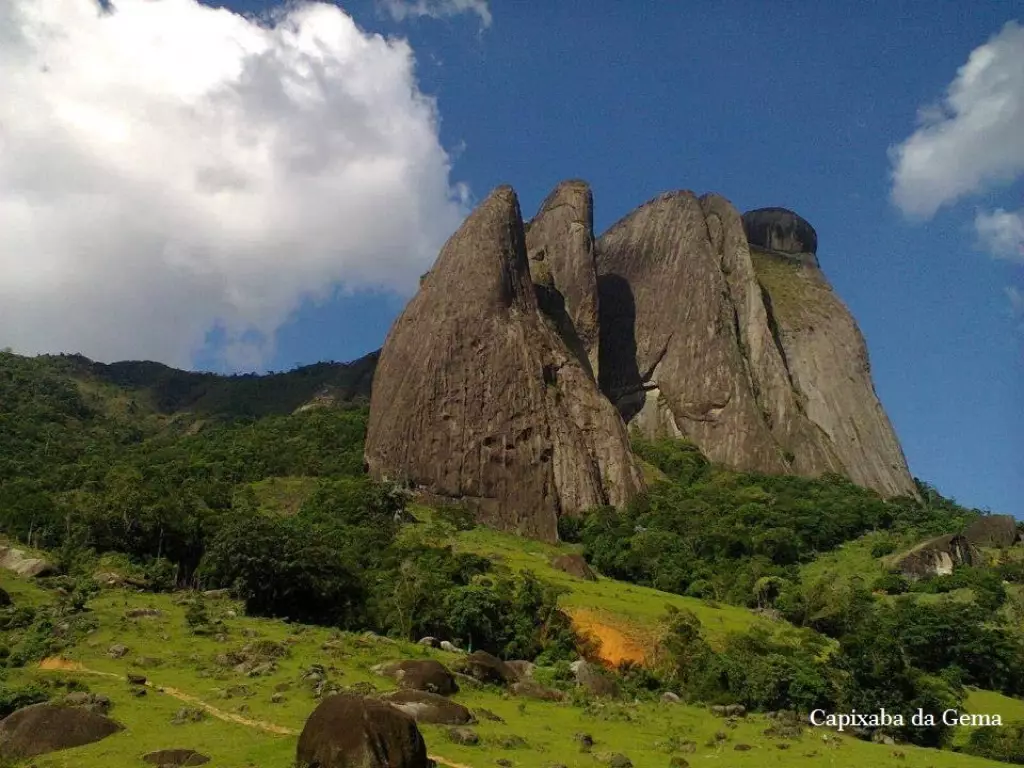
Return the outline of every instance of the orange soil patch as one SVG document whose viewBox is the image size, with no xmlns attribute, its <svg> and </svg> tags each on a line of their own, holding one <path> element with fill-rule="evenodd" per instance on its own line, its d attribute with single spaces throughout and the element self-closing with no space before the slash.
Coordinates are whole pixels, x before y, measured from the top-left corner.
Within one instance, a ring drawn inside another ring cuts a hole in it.
<svg viewBox="0 0 1024 768">
<path fill-rule="evenodd" d="M 581 609 L 571 611 L 570 616 L 577 630 L 594 638 L 600 643 L 598 655 L 601 660 L 612 665 L 617 665 L 623 661 L 642 663 L 647 659 L 648 653 L 644 643 L 622 628 L 610 625 L 599 613 Z"/>
<path fill-rule="evenodd" d="M 298 735 L 298 731 L 264 721 L 247 718 L 218 709 L 196 697 L 174 688 L 156 686 L 147 680 L 146 686 L 176 699 L 199 707 L 218 719 L 275 734 L 293 736 Z M 39 665 L 40 670 L 53 671 L 67 671 L 122 679 L 121 675 L 89 669 L 77 662 L 59 657 L 51 657 L 42 660 Z M 467 765 L 451 762 L 439 756 L 431 755 L 428 757 L 440 765 L 450 768 L 473 768 Z"/>
</svg>

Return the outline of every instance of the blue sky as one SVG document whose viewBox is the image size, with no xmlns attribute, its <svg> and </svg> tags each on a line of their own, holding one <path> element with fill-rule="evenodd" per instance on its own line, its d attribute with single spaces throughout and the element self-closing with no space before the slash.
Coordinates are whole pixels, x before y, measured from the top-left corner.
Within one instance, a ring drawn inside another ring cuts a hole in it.
<svg viewBox="0 0 1024 768">
<path fill-rule="evenodd" d="M 435 100 L 440 153 L 425 139 L 402 147 L 425 169 L 408 186 L 434 190 L 439 173 L 444 191 L 423 193 L 414 206 L 390 205 L 401 187 L 380 192 L 378 207 L 358 209 L 345 231 L 378 214 L 386 223 L 352 244 L 330 230 L 332 186 L 296 187 L 286 198 L 237 213 L 242 243 L 246 222 L 269 220 L 299 199 L 324 211 L 299 229 L 284 228 L 273 257 L 254 252 L 248 262 L 280 276 L 268 287 L 251 278 L 203 283 L 197 254 L 220 254 L 216 237 L 170 259 L 178 273 L 189 270 L 188 297 L 224 289 L 242 319 L 223 321 L 237 339 L 254 337 L 264 357 L 227 356 L 208 316 L 192 310 L 144 335 L 145 319 L 182 304 L 159 292 L 150 268 L 128 259 L 117 275 L 138 274 L 155 292 L 137 307 L 138 348 L 98 319 L 92 335 L 61 335 L 42 319 L 13 340 L 16 350 L 30 352 L 74 347 L 97 358 L 154 356 L 180 364 L 173 331 L 188 326 L 208 340 L 191 354 L 192 365 L 220 370 L 253 366 L 279 370 L 324 359 L 347 360 L 378 348 L 430 256 L 402 261 L 404 217 L 414 214 L 418 223 L 407 228 L 433 252 L 472 203 L 500 183 L 513 184 L 528 217 L 558 180 L 581 176 L 594 188 L 598 232 L 648 199 L 671 188 L 721 192 L 740 210 L 777 205 L 795 209 L 817 228 L 821 266 L 855 316 L 868 342 L 877 390 L 896 428 L 914 474 L 965 503 L 1024 516 L 1024 301 L 1024 254 L 1014 233 L 1024 206 L 1024 141 L 975 113 L 954 120 L 964 101 L 937 110 L 970 56 L 1014 20 L 1024 23 L 1023 2 L 802 2 L 634 3 L 594 0 L 525 3 L 504 0 L 356 0 L 339 4 L 363 32 L 408 41 L 409 73 L 385 52 L 350 77 L 371 83 L 394 76 L 394 118 L 422 128 L 431 122 L 401 96 L 409 87 Z M 992 76 L 1001 109 L 1024 115 L 1024 57 L 1013 34 L 988 50 L 1004 68 Z M 166 175 L 193 158 L 163 158 L 146 211 L 164 210 Z M 300 263 L 306 242 L 297 232 L 327 232 L 310 243 L 328 263 L 359 253 L 338 270 Z M 241 15 L 274 10 L 274 3 L 231 0 L 224 7 Z M 901 167 L 894 201 L 895 148 L 920 131 Z M 138 226 L 130 254 L 165 235 Z M 304 278 L 291 287 L 281 271 L 293 257 Z M 225 18 L 204 15 L 213 42 Z M 183 213 L 166 226 L 179 233 L 193 225 Z M 223 228 L 235 222 L 235 208 L 217 214 Z M 66 91 L 78 99 L 85 87 L 68 81 Z M 262 92 L 258 118 L 275 103 Z M 967 103 L 976 84 L 962 80 Z M 166 103 L 146 101 L 148 115 Z M 247 315 L 237 306 L 267 308 Z M 149 143 L 141 156 L 160 156 Z M 236 332 L 257 315 L 253 330 Z M 316 122 L 293 129 L 313 133 Z"/>
</svg>

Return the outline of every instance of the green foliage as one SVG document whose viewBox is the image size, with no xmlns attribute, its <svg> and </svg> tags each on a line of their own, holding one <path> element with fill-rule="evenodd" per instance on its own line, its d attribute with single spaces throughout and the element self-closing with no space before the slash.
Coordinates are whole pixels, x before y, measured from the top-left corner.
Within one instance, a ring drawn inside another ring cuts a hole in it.
<svg viewBox="0 0 1024 768">
<path fill-rule="evenodd" d="M 877 578 L 872 588 L 876 591 L 884 592 L 891 595 L 896 595 L 905 593 L 910 589 L 910 585 L 906 578 L 896 572 L 888 572 Z"/>
<path fill-rule="evenodd" d="M 0 673 L 0 720 L 21 708 L 34 704 L 46 702 L 52 697 L 49 688 L 38 682 L 34 682 L 18 685 L 10 685 Z"/>
<path fill-rule="evenodd" d="M 969 754 L 1011 764 L 1024 765 L 1024 721 L 1017 721 L 994 727 L 983 727 L 973 730 L 963 751 Z"/>
</svg>

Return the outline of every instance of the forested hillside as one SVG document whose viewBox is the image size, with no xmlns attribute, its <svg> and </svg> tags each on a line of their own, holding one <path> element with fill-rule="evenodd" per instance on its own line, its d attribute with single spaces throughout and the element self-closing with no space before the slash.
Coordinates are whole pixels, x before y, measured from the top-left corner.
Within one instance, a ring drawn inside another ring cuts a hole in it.
<svg viewBox="0 0 1024 768">
<path fill-rule="evenodd" d="M 575 628 L 565 607 L 565 586 L 459 544 L 476 523 L 457 505 L 410 505 L 410 490 L 371 481 L 364 472 L 363 453 L 372 358 L 348 366 L 322 365 L 267 377 L 226 377 L 178 372 L 151 363 L 95 364 L 78 357 L 25 358 L 0 353 L 0 531 L 27 547 L 44 551 L 62 575 L 47 581 L 64 596 L 55 609 L 0 608 L 4 632 L 0 653 L 8 670 L 20 669 L 81 642 L 100 572 L 150 592 L 228 588 L 251 616 L 376 633 L 407 641 L 430 635 L 508 658 L 535 661 L 545 686 L 572 694 L 576 682 L 567 664 L 580 656 L 596 658 L 595 639 Z M 891 572 L 885 557 L 931 535 L 960 532 L 982 513 L 959 505 L 918 481 L 919 498 L 884 499 L 835 475 L 817 479 L 736 473 L 714 465 L 683 441 L 649 441 L 634 435 L 633 448 L 644 464 L 649 490 L 625 509 L 601 508 L 561 520 L 559 532 L 569 551 L 579 551 L 603 577 L 757 614 L 765 620 L 731 633 L 712 632 L 697 613 L 678 606 L 663 613 L 648 661 L 605 671 L 625 700 L 651 701 L 668 692 L 691 704 L 740 704 L 753 711 L 898 711 L 963 709 L 974 688 L 1024 695 L 1024 604 L 1017 586 L 1024 574 L 1014 550 L 987 553 L 988 562 L 912 583 Z M 1012 728 L 959 739 L 951 727 L 917 728 L 908 725 L 877 734 L 927 746 L 951 747 L 1009 760 L 1024 759 L 1024 743 Z M 187 618 L 192 632 L 217 632 L 200 602 Z M 6 710 L 42 694 L 8 686 Z M 51 631 L 62 616 L 70 629 Z"/>
</svg>

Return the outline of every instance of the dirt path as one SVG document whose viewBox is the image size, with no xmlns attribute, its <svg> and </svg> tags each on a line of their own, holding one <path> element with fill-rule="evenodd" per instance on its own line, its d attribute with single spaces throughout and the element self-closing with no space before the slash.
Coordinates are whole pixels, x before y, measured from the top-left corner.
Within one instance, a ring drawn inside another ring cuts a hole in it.
<svg viewBox="0 0 1024 768">
<path fill-rule="evenodd" d="M 180 701 L 199 707 L 220 720 L 278 735 L 295 736 L 299 735 L 299 731 L 265 721 L 247 718 L 237 714 L 224 711 L 196 697 L 174 688 L 159 686 L 147 680 L 145 685 L 159 693 L 165 694 Z M 49 657 L 40 662 L 39 669 L 49 671 L 66 671 L 123 680 L 128 678 L 119 674 L 89 669 L 79 663 L 58 657 Z M 435 755 L 427 756 L 440 765 L 450 768 L 473 768 L 466 765 L 452 762 Z"/>
<path fill-rule="evenodd" d="M 599 614 L 585 609 L 575 609 L 570 612 L 571 619 L 577 630 L 592 635 L 600 642 L 599 657 L 605 662 L 616 665 L 623 661 L 631 661 L 637 663 L 643 663 L 647 657 L 647 651 L 641 642 L 625 633 L 620 629 L 605 623 Z"/>
</svg>

